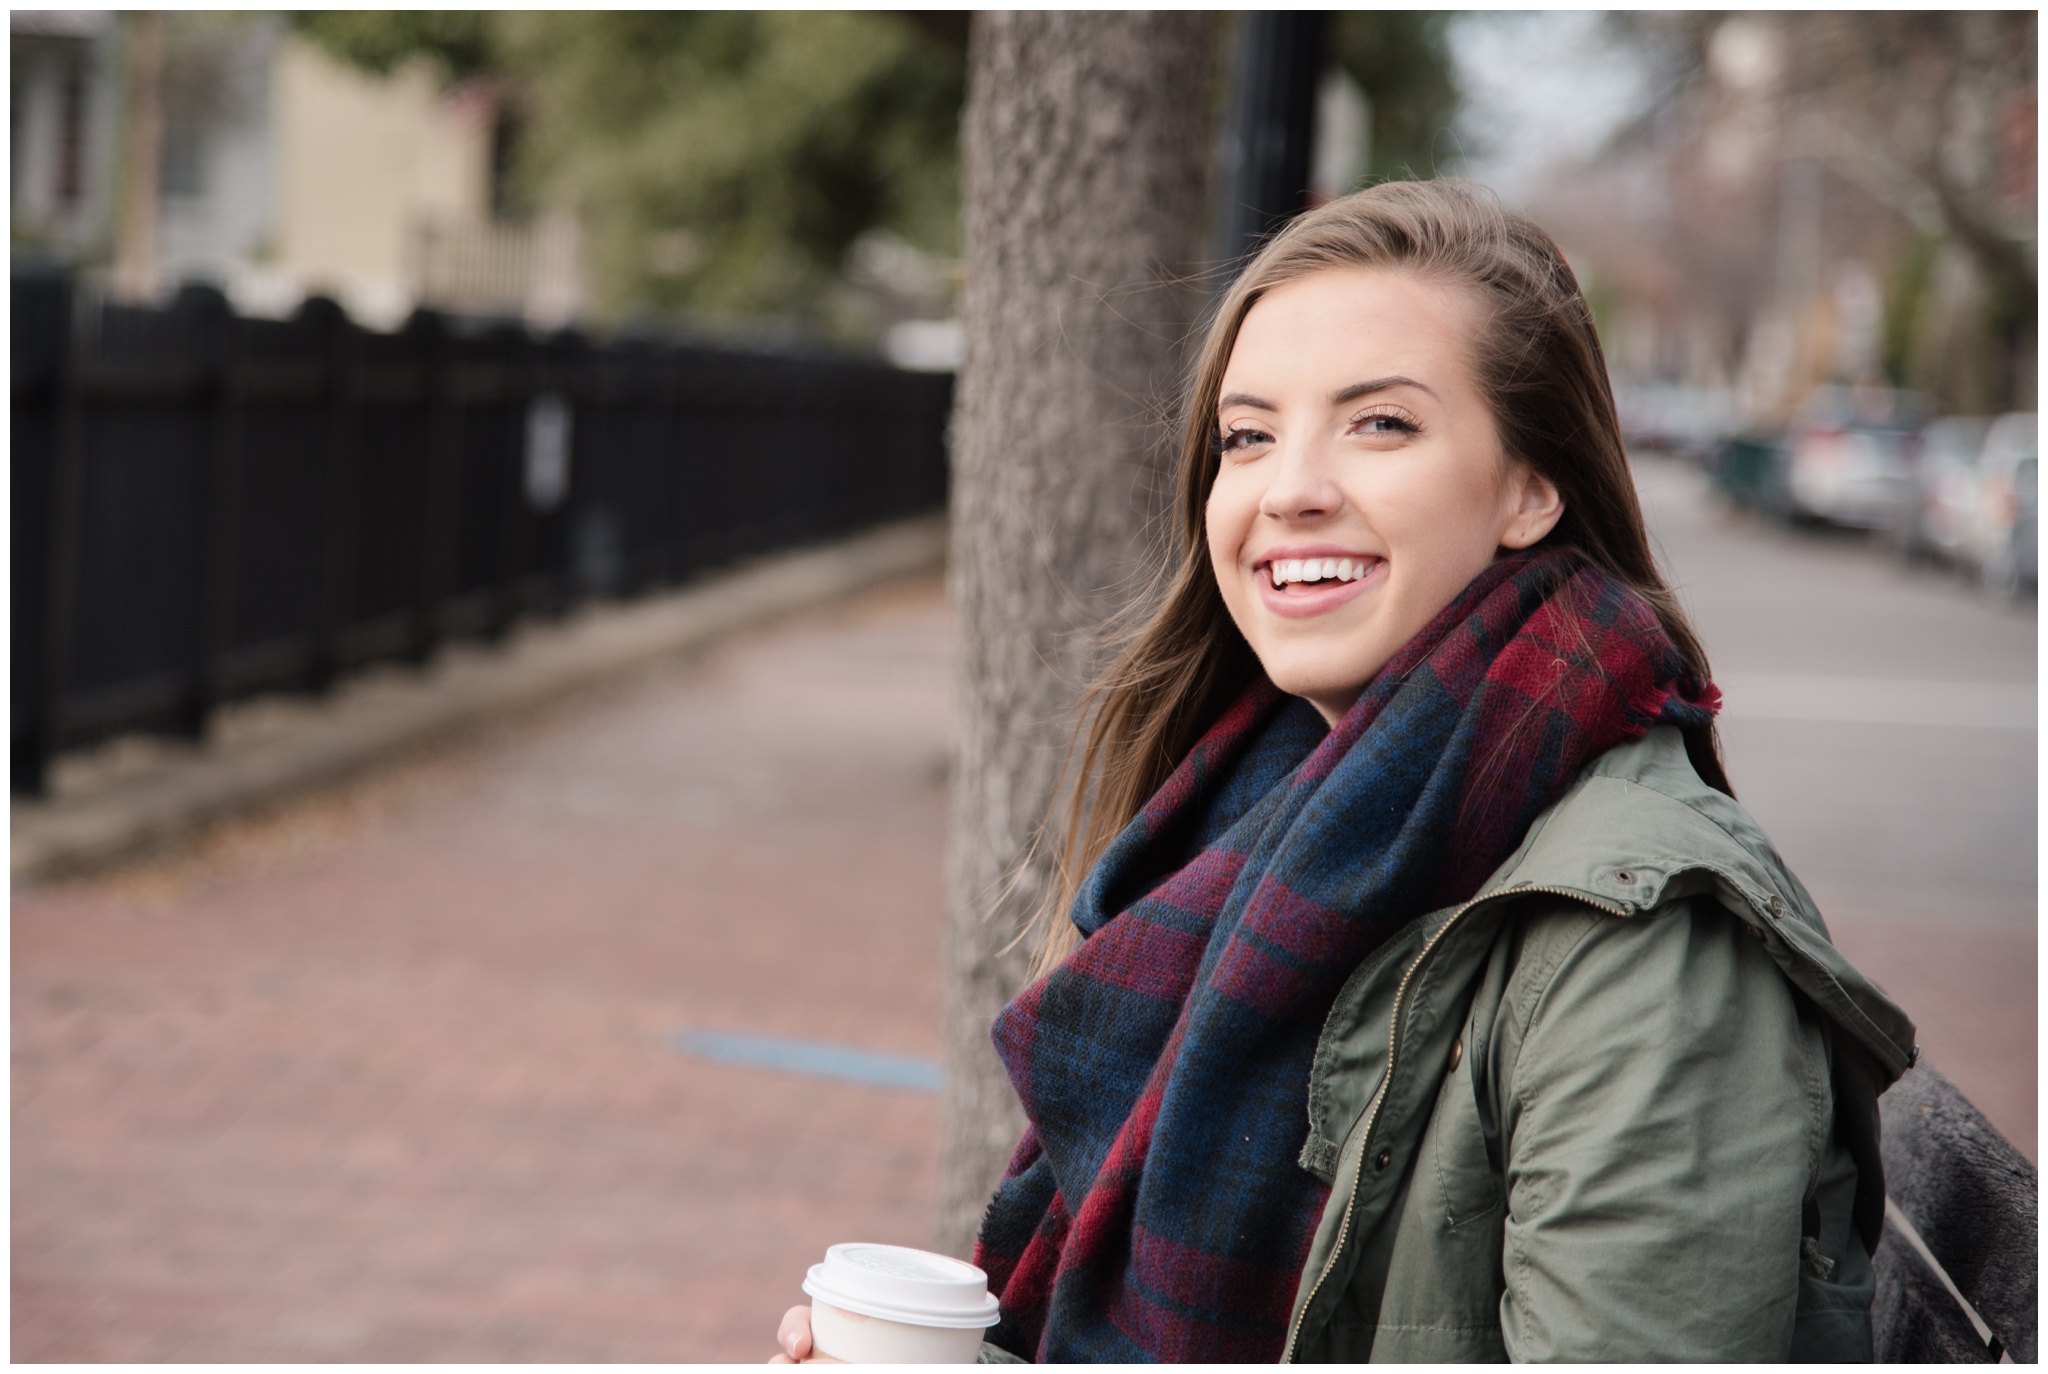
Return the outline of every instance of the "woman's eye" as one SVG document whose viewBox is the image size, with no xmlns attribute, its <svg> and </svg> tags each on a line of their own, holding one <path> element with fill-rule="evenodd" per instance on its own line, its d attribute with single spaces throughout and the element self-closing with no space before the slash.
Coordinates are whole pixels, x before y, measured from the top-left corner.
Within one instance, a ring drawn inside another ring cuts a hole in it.
<svg viewBox="0 0 2048 1374">
<path fill-rule="evenodd" d="M 1249 428 L 1239 428 L 1223 432 L 1220 438 L 1220 447 L 1223 452 L 1239 451 L 1270 441 L 1270 437 L 1261 431 Z"/>
<path fill-rule="evenodd" d="M 1372 435 L 1403 435 L 1417 432 L 1417 425 L 1397 415 L 1387 414 L 1374 414 L 1363 417 L 1353 427 L 1359 432 Z"/>
</svg>

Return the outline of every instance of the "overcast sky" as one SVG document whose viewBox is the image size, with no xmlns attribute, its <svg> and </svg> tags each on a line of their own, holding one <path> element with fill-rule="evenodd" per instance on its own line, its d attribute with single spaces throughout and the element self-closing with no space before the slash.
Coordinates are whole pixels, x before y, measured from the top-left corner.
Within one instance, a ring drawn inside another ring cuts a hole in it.
<svg viewBox="0 0 2048 1374">
<path fill-rule="evenodd" d="M 1586 156 L 1640 105 L 1649 86 L 1639 58 L 1606 38 L 1602 11 L 1469 12 L 1453 19 L 1447 36 L 1467 102 L 1460 121 L 1466 174 L 1491 186 L 1511 205 L 1522 201 L 1552 161 Z"/>
</svg>

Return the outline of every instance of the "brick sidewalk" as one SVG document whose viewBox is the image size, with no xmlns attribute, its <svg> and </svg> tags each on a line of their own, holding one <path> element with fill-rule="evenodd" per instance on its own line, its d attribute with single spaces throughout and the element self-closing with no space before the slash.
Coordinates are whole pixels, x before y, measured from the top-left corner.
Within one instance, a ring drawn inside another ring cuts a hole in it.
<svg viewBox="0 0 2048 1374">
<path fill-rule="evenodd" d="M 217 836 L 193 854 L 98 879 L 17 891 L 14 906 L 13 1356 L 20 1360 L 761 1360 L 807 1266 L 837 1239 L 928 1244 L 937 1120 L 934 1097 L 690 1062 L 665 1046 L 676 1026 L 781 1033 L 903 1054 L 936 1056 L 949 638 L 937 579 L 899 586 L 669 666 Z"/>
</svg>

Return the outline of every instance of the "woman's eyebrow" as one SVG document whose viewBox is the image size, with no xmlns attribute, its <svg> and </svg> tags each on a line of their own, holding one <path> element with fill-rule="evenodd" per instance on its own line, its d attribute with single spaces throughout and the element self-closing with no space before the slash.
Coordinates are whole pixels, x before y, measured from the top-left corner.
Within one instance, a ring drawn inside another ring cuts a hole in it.
<svg viewBox="0 0 2048 1374">
<path fill-rule="evenodd" d="M 1413 387 L 1436 399 L 1436 393 L 1426 385 L 1406 376 L 1396 375 L 1355 383 L 1335 393 L 1330 400 L 1332 404 L 1340 405 L 1372 393 L 1401 386 Z"/>
<path fill-rule="evenodd" d="M 1279 408 L 1271 402 L 1249 394 L 1240 392 L 1227 394 L 1219 398 L 1218 410 L 1240 405 L 1268 411 L 1275 411 Z"/>
<path fill-rule="evenodd" d="M 1436 399 L 1436 393 L 1426 385 L 1407 376 L 1395 375 L 1355 383 L 1340 390 L 1331 397 L 1331 404 L 1340 405 L 1373 393 L 1401 386 L 1413 387 Z M 1279 407 L 1270 401 L 1248 393 L 1235 392 L 1220 396 L 1218 403 L 1218 410 L 1239 406 L 1268 411 L 1277 411 Z"/>
</svg>

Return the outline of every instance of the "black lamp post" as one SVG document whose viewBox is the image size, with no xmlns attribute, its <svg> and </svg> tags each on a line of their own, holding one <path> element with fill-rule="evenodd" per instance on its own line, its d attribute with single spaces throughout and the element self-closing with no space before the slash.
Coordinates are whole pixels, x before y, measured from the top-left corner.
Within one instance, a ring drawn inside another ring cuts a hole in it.
<svg viewBox="0 0 2048 1374">
<path fill-rule="evenodd" d="M 1328 11 L 1251 11 L 1241 14 L 1227 126 L 1219 153 L 1221 197 L 1217 233 L 1218 256 L 1234 269 L 1274 231 L 1307 206 L 1318 79 L 1321 71 Z"/>
</svg>

